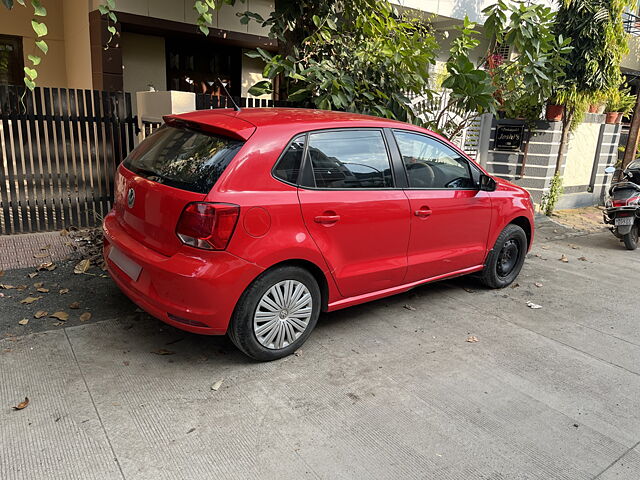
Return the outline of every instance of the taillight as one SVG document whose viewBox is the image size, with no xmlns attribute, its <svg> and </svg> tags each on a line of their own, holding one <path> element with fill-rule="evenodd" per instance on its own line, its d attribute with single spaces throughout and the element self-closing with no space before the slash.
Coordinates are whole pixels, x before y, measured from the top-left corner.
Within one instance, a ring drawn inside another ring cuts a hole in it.
<svg viewBox="0 0 640 480">
<path fill-rule="evenodd" d="M 176 234 L 184 244 L 198 248 L 210 250 L 225 250 L 234 231 L 239 215 L 240 208 L 238 205 L 219 203 L 193 202 L 187 205 L 180 216 L 176 230 Z"/>
</svg>

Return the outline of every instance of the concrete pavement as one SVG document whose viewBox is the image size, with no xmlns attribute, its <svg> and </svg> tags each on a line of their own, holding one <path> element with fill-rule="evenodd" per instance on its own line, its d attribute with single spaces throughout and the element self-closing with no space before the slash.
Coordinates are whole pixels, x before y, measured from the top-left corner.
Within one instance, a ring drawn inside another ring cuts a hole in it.
<svg viewBox="0 0 640 480">
<path fill-rule="evenodd" d="M 640 475 L 640 335 L 636 280 L 640 274 L 640 252 L 627 252 L 609 232 L 580 235 L 545 222 L 516 287 L 497 291 L 485 290 L 468 277 L 426 286 L 408 293 L 320 317 L 318 328 L 296 356 L 268 364 L 256 364 L 239 353 L 225 338 L 190 336 L 137 312 L 119 297 L 100 296 L 100 303 L 119 302 L 120 307 L 98 307 L 91 322 L 53 327 L 50 321 L 28 334 L 20 334 L 13 319 L 22 314 L 0 298 L 0 317 L 12 325 L 13 335 L 0 340 L 0 479 L 151 479 L 270 478 L 583 479 L 638 479 Z M 30 406 L 18 412 L 11 409 L 28 395 Z M 540 310 L 527 307 L 527 300 L 543 306 Z M 219 390 L 211 386 L 222 379 Z"/>
</svg>

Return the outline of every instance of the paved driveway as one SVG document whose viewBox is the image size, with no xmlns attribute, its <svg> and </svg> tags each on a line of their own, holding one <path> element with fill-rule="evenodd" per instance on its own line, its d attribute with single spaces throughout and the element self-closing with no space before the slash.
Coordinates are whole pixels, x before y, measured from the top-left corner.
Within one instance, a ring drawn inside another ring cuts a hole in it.
<svg viewBox="0 0 640 480">
<path fill-rule="evenodd" d="M 115 318 L 0 340 L 0 479 L 43 479 L 382 478 L 475 479 L 637 479 L 640 475 L 640 336 L 637 286 L 640 275 L 640 252 L 626 252 L 608 232 L 566 238 L 562 229 L 546 223 L 516 287 L 498 291 L 485 290 L 468 278 L 430 285 L 402 295 L 324 316 L 299 355 L 266 365 L 248 361 L 223 338 L 200 337 L 179 332 L 141 314 L 123 314 Z M 18 412 L 10 407 L 29 396 L 30 406 Z M 527 300 L 543 306 L 540 310 L 527 307 Z M 221 379 L 219 390 L 210 388 Z"/>
</svg>

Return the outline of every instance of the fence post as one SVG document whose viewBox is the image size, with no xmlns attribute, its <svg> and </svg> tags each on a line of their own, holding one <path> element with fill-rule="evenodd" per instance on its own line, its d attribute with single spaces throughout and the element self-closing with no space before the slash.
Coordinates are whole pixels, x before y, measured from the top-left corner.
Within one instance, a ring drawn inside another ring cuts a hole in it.
<svg viewBox="0 0 640 480">
<path fill-rule="evenodd" d="M 481 115 L 480 124 L 477 155 L 476 160 L 483 168 L 487 168 L 487 157 L 490 143 L 491 129 L 493 117 L 492 113 L 486 113 Z"/>
</svg>

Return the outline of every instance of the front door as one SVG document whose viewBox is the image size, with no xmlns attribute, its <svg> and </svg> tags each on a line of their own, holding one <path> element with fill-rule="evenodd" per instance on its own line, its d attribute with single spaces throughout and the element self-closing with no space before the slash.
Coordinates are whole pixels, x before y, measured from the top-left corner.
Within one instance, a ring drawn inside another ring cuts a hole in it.
<svg viewBox="0 0 640 480">
<path fill-rule="evenodd" d="M 409 202 L 403 191 L 395 188 L 387 147 L 381 129 L 343 129 L 310 133 L 304 168 L 309 171 L 308 183 L 299 189 L 299 198 L 306 227 L 326 260 L 341 294 L 345 297 L 351 297 L 396 286 L 402 284 L 407 270 L 407 259 L 406 254 L 409 241 L 410 217 Z"/>
<path fill-rule="evenodd" d="M 396 130 L 394 134 L 407 174 L 409 186 L 405 191 L 410 203 L 411 213 L 411 236 L 408 251 L 408 262 L 407 283 L 460 271 L 482 265 L 487 251 L 487 242 L 492 213 L 490 193 L 478 189 L 479 170 L 454 149 L 433 137 L 408 131 Z"/>
</svg>

